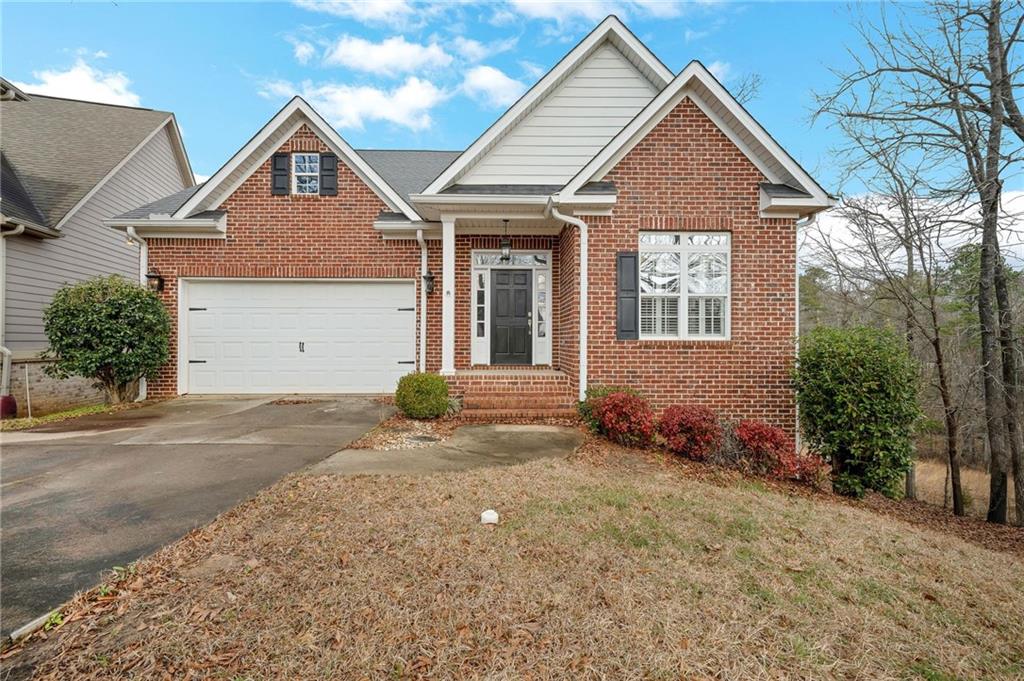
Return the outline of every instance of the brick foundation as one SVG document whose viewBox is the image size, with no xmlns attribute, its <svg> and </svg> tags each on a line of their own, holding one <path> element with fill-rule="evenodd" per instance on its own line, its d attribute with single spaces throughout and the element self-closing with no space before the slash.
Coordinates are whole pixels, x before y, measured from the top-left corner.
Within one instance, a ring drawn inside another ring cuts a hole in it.
<svg viewBox="0 0 1024 681">
<path fill-rule="evenodd" d="M 19 417 L 28 416 L 28 406 L 31 401 L 32 416 L 40 416 L 77 407 L 104 403 L 106 399 L 104 392 L 93 387 L 91 380 L 78 377 L 63 379 L 52 378 L 45 373 L 44 369 L 50 362 L 44 360 L 12 361 L 11 392 L 17 403 Z M 28 378 L 26 385 L 26 369 Z"/>
</svg>

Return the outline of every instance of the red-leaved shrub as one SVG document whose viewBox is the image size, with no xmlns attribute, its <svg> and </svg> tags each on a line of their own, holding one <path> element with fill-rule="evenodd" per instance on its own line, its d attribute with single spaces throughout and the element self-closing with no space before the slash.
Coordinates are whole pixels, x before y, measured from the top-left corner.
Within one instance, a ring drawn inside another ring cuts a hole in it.
<svg viewBox="0 0 1024 681">
<path fill-rule="evenodd" d="M 650 442 L 655 430 L 655 417 L 647 401 L 638 395 L 621 392 L 616 392 L 606 396 L 595 405 L 595 414 L 601 427 L 602 432 L 615 441 L 628 446 L 645 445 Z"/>
<path fill-rule="evenodd" d="M 665 409 L 658 425 L 659 434 L 664 438 L 666 447 L 672 452 L 699 461 L 706 460 L 721 444 L 723 431 L 716 415 L 710 408 L 696 405 L 674 405 Z"/>
<path fill-rule="evenodd" d="M 754 472 L 784 479 L 801 480 L 818 486 L 825 472 L 826 465 L 820 457 L 813 455 L 802 456 L 797 453 L 795 443 L 782 429 L 758 420 L 746 420 L 738 422 L 734 430 L 735 436 L 741 448 L 745 460 Z"/>
</svg>

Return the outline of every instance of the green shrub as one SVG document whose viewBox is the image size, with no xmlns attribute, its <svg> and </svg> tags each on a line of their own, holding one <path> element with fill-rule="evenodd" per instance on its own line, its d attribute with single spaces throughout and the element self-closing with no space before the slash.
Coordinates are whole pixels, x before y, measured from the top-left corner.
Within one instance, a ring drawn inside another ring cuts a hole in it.
<svg viewBox="0 0 1024 681">
<path fill-rule="evenodd" d="M 585 400 L 577 402 L 577 412 L 590 431 L 596 434 L 602 434 L 600 422 L 596 414 L 596 410 L 601 400 L 613 393 L 624 393 L 639 396 L 639 392 L 629 387 L 602 385 L 595 384 L 588 387 L 585 392 Z"/>
<path fill-rule="evenodd" d="M 143 377 L 154 378 L 157 369 L 167 361 L 170 319 L 164 306 L 157 295 L 140 285 L 115 275 L 65 286 L 58 290 L 43 315 L 44 327 L 50 344 L 46 356 L 56 360 L 45 368 L 48 374 L 57 378 L 80 376 L 93 380 L 95 387 L 104 389 L 112 402 L 122 402 L 133 397 L 138 380 Z"/>
<path fill-rule="evenodd" d="M 920 412 L 917 404 L 918 368 L 908 354 L 904 339 L 891 332 L 865 327 L 842 329 L 820 327 L 802 339 L 794 377 L 802 427 L 808 446 L 832 465 L 833 489 L 845 495 L 860 496 L 868 489 L 895 496 L 899 482 L 912 464 L 912 434 Z"/>
<path fill-rule="evenodd" d="M 419 419 L 436 418 L 445 415 L 449 409 L 448 386 L 444 378 L 440 375 L 429 373 L 412 373 L 404 376 L 400 379 L 395 395 L 396 405 L 407 417 Z"/>
</svg>

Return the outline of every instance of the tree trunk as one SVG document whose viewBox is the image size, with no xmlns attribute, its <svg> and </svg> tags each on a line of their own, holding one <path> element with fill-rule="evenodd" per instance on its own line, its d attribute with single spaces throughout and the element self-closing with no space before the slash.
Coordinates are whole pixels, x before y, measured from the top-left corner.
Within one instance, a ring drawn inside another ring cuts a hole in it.
<svg viewBox="0 0 1024 681">
<path fill-rule="evenodd" d="M 991 0 L 988 21 L 988 58 L 991 78 L 990 94 L 991 118 L 986 142 L 984 168 L 976 179 L 981 200 L 982 224 L 982 241 L 979 283 L 979 313 L 986 426 L 990 449 L 990 494 L 987 518 L 989 522 L 1005 523 L 1007 511 L 1007 457 L 1004 420 L 1005 400 L 1001 384 L 1001 357 L 997 350 L 998 316 L 994 305 L 996 265 L 1000 255 L 998 241 L 998 215 L 1001 189 L 999 183 L 1001 158 L 1002 104 L 1001 33 L 1001 0 Z"/>
<path fill-rule="evenodd" d="M 959 516 L 965 515 L 960 470 L 959 433 L 959 420 L 950 385 L 941 338 L 937 336 L 932 341 L 939 381 L 940 396 L 943 404 L 944 418 L 944 423 L 946 431 L 946 445 L 948 461 L 948 473 L 951 485 L 954 515 Z"/>
<path fill-rule="evenodd" d="M 913 246 L 912 236 L 910 232 L 910 225 L 908 219 L 904 236 L 905 255 L 907 260 L 906 286 L 909 293 L 913 286 L 915 256 Z M 905 499 L 917 500 L 916 477 L 916 443 L 913 448 L 910 464 L 905 476 Z M 911 303 L 906 306 L 905 323 L 907 345 L 910 356 L 914 357 L 914 349 L 913 345 L 914 337 L 914 315 Z M 908 295 L 908 301 L 912 301 L 913 297 Z"/>
<path fill-rule="evenodd" d="M 1011 467 L 1013 472 L 1016 499 L 1021 499 L 1024 482 L 1024 455 L 1021 437 L 1020 414 L 1018 408 L 1020 401 L 1020 381 L 1016 353 L 1016 340 L 1013 335 L 1013 318 L 1003 262 L 1001 257 L 996 260 L 995 267 L 994 285 L 999 312 L 999 341 L 1002 364 L 1002 376 L 1005 404 L 1005 421 Z M 1018 500 L 1015 521 L 1017 525 L 1024 526 L 1024 509 Z M 1008 494 L 1008 490 L 1004 490 L 1003 494 Z"/>
</svg>

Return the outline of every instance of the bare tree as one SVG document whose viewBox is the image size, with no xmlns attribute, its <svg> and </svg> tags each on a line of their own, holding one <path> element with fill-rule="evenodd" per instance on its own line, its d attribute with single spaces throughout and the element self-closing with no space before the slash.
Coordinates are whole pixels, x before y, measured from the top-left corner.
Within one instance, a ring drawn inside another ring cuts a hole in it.
<svg viewBox="0 0 1024 681">
<path fill-rule="evenodd" d="M 837 73 L 840 82 L 833 92 L 819 98 L 819 112 L 837 120 L 880 126 L 874 142 L 889 153 L 911 145 L 930 166 L 929 194 L 977 203 L 982 248 L 978 295 L 984 398 L 991 463 L 990 522 L 1006 522 L 1007 472 L 1013 464 L 1018 498 L 1024 498 L 1024 456 L 1020 444 L 1019 385 L 1011 308 L 1000 266 L 999 223 L 1003 178 L 1008 166 L 1020 162 L 1020 135 L 1015 146 L 1003 134 L 1005 123 L 1015 121 L 1016 102 L 1008 107 L 1019 70 L 1009 70 L 1006 65 L 1015 63 L 1011 50 L 1018 44 L 1024 15 L 1020 2 L 1009 3 L 1011 12 L 1004 13 L 1002 0 L 979 2 L 941 0 L 928 6 L 919 17 L 924 24 L 906 21 L 902 8 L 896 8 L 896 22 L 885 11 L 880 23 L 861 22 L 860 29 L 868 53 L 849 72 Z M 1024 524 L 1024 505 L 1018 504 L 1017 523 Z"/>
</svg>

